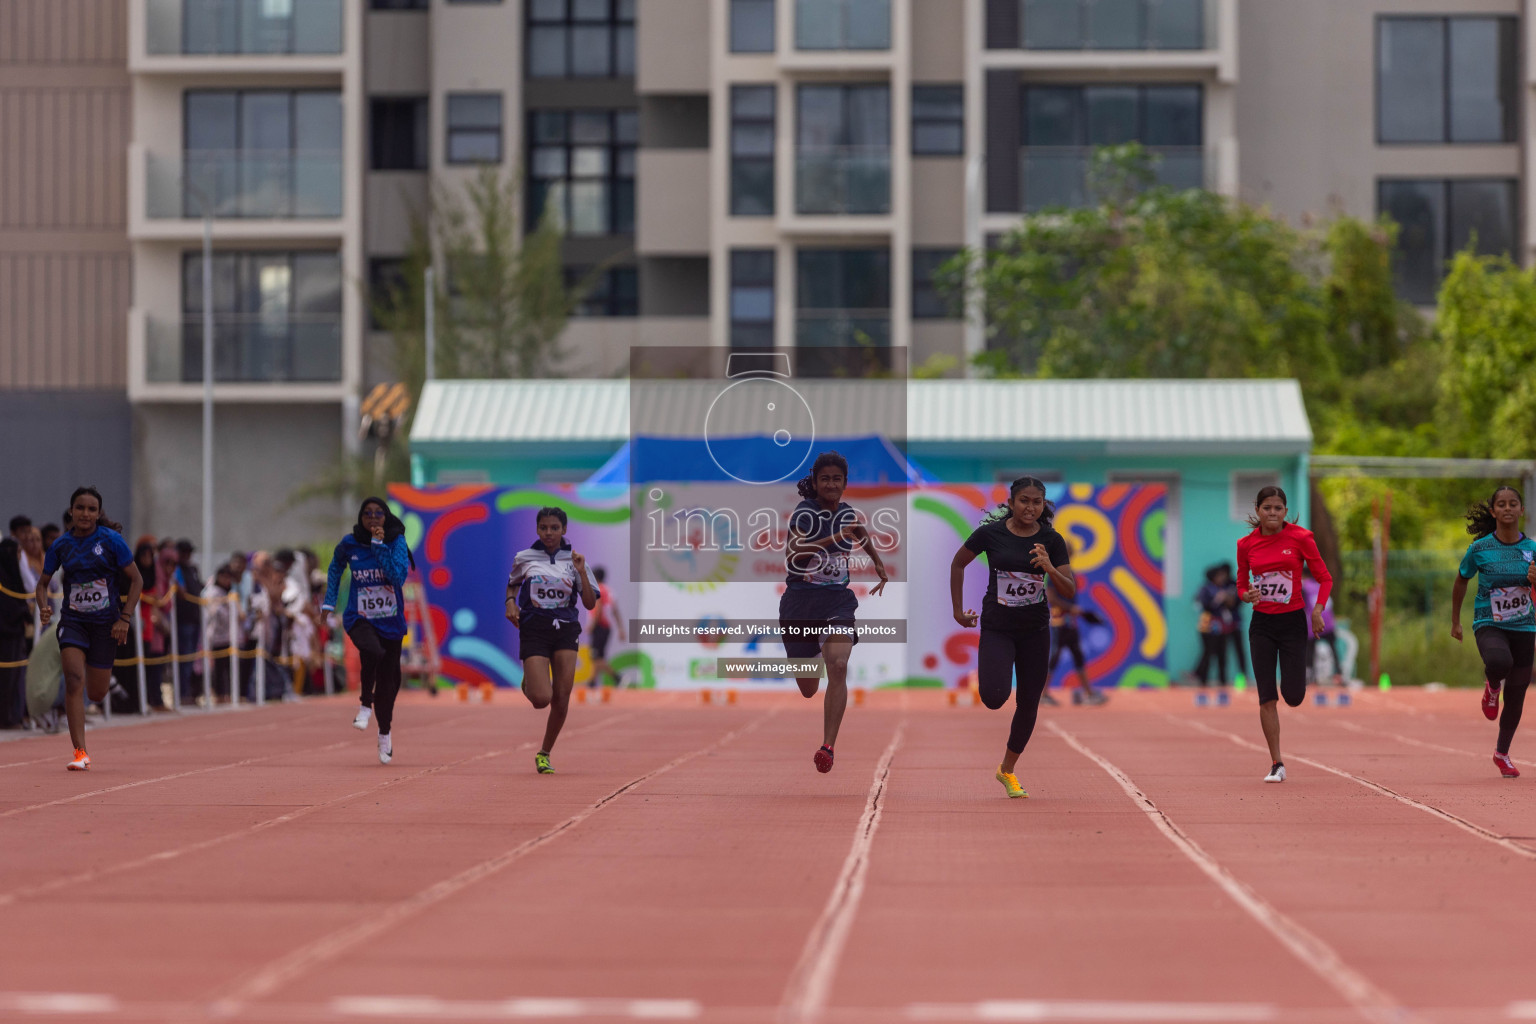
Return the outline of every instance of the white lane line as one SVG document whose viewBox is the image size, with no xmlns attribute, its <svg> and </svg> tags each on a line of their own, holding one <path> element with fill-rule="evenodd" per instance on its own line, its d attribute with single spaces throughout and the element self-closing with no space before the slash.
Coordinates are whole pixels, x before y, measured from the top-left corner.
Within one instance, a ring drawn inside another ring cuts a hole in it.
<svg viewBox="0 0 1536 1024">
<path fill-rule="evenodd" d="M 247 1003 L 265 996 L 321 964 L 390 929 L 495 874 L 568 831 L 575 828 L 631 790 L 649 780 L 719 748 L 752 731 L 779 714 L 773 710 L 701 747 L 629 781 L 537 836 L 428 887 L 378 913 L 297 948 L 237 981 L 214 1005 L 214 1013 L 224 1016 L 239 1014 Z"/>
<path fill-rule="evenodd" d="M 1099 1001 L 985 1001 L 972 1004 L 913 1004 L 904 1013 L 909 1020 L 1027 1022 L 1068 1021 L 1195 1022 L 1241 1022 L 1274 1020 L 1279 1016 L 1276 1007 L 1266 1004 L 1238 1004 Z"/>
<path fill-rule="evenodd" d="M 342 997 L 331 1001 L 330 1010 L 339 1015 L 371 1018 L 460 1019 L 487 1020 L 541 1018 L 581 1018 L 613 1017 L 646 1020 L 691 1020 L 700 1016 L 702 1007 L 696 1001 L 684 999 L 628 999 L 526 998 L 492 1001 L 447 1000 L 431 997 Z"/>
<path fill-rule="evenodd" d="M 1327 721 L 1353 732 L 1364 735 L 1385 736 L 1405 744 L 1436 752 L 1473 757 L 1487 762 L 1491 761 L 1491 753 L 1483 753 L 1445 746 L 1383 730 L 1368 729 L 1353 722 L 1308 715 L 1307 717 L 1322 721 Z M 1536 762 L 1516 758 L 1512 758 L 1516 763 L 1536 768 Z"/>
<path fill-rule="evenodd" d="M 903 739 L 907 720 L 902 719 L 898 724 L 892 739 L 877 763 L 863 813 L 856 828 L 853 842 L 828 901 L 810 934 L 800 957 L 790 977 L 781 1006 L 783 1018 L 793 1022 L 814 1021 L 825 1009 L 834 977 L 864 890 L 872 844 L 883 813 L 885 792 L 893 758 Z"/>
<path fill-rule="evenodd" d="M 1366 788 L 1446 822 L 1480 839 L 1487 841 L 1529 860 L 1536 860 L 1536 850 L 1438 807 L 1404 795 L 1384 785 L 1321 762 L 1296 755 L 1287 755 L 1288 760 L 1317 768 L 1342 778 L 1348 779 Z M 1170 715 L 1170 719 L 1219 738 L 1225 738 L 1239 746 L 1258 751 L 1268 756 L 1268 748 L 1260 746 L 1235 734 L 1215 729 L 1200 722 L 1181 719 Z"/>
<path fill-rule="evenodd" d="M 1506 1015 L 1515 1019 L 1536 1020 L 1536 1001 L 1518 1001 L 1510 1004 L 1506 1009 Z"/>
<path fill-rule="evenodd" d="M 398 785 L 468 764 L 536 747 L 534 740 L 512 748 L 486 752 L 444 764 L 393 777 L 377 785 L 309 805 L 228 833 L 151 854 L 129 861 L 107 865 L 100 868 L 0 894 L 0 908 L 24 898 L 33 898 L 54 891 L 89 884 L 136 869 L 160 864 L 256 834 L 303 818 L 324 809 Z M 572 737 L 594 731 L 631 716 L 619 715 L 591 725 L 568 731 L 562 735 Z"/>
<path fill-rule="evenodd" d="M 133 746 L 133 750 L 153 749 L 167 744 L 207 739 L 212 739 L 236 733 L 252 731 L 268 731 L 278 728 L 279 723 L 246 726 L 197 735 L 193 737 L 173 736 L 158 740 L 142 746 Z M 1 769 L 65 760 L 60 755 L 17 762 L 0 763 Z M 67 740 L 67 732 L 62 731 L 57 734 L 45 734 L 35 739 L 51 739 L 61 736 Z M 144 723 L 146 724 L 169 725 L 174 723 L 158 721 Z"/>
<path fill-rule="evenodd" d="M 1337 952 L 1324 941 L 1271 905 L 1246 884 L 1238 879 L 1178 827 L 1122 770 L 1090 749 L 1052 720 L 1047 720 L 1046 727 L 1110 775 L 1165 836 L 1236 903 L 1367 1019 L 1392 1024 L 1400 1024 L 1417 1018 L 1394 999 L 1344 962 Z"/>
<path fill-rule="evenodd" d="M 116 999 L 109 995 L 73 993 L 0 993 L 0 1012 L 12 1012 L 30 1014 L 101 1014 L 117 1012 L 120 1007 Z"/>
</svg>

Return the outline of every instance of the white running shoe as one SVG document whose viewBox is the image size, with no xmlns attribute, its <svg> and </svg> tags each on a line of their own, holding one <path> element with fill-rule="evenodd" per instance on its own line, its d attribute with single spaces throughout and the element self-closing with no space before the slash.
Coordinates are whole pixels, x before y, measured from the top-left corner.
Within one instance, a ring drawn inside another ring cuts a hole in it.
<svg viewBox="0 0 1536 1024">
<path fill-rule="evenodd" d="M 392 740 L 390 735 L 380 735 L 378 739 L 379 759 L 381 764 L 389 764 L 392 759 Z"/>
<path fill-rule="evenodd" d="M 361 731 L 367 729 L 372 713 L 372 709 L 366 706 L 362 706 L 358 711 L 353 721 L 353 727 Z"/>
<path fill-rule="evenodd" d="M 1276 762 L 1273 766 L 1269 774 L 1262 780 L 1267 783 L 1280 783 L 1285 781 L 1286 777 L 1286 773 L 1285 766 L 1281 763 Z"/>
</svg>

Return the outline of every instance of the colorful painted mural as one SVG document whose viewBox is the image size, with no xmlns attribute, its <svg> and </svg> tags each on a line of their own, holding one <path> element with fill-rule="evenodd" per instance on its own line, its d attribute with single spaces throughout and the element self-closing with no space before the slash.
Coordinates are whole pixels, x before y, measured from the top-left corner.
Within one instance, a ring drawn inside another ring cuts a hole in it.
<svg viewBox="0 0 1536 1024">
<path fill-rule="evenodd" d="M 775 617 L 778 586 L 749 559 L 740 559 L 740 578 L 702 584 L 633 583 L 630 579 L 628 491 L 624 487 L 581 485 L 534 489 L 463 486 L 422 489 L 398 486 L 389 491 L 417 557 L 441 649 L 444 676 L 456 681 L 520 685 L 516 631 L 502 614 L 505 579 L 514 551 L 535 541 L 535 512 L 544 505 L 563 506 L 570 519 L 568 536 L 593 566 L 608 567 L 608 584 L 626 618 L 698 618 L 700 622 Z M 1102 624 L 1083 624 L 1082 641 L 1095 685 L 1166 686 L 1167 630 L 1163 610 L 1164 489 L 1157 485 L 1052 485 L 1049 497 L 1058 505 L 1056 527 L 1069 539 L 1080 584 L 1079 605 L 1096 612 Z M 1006 496 L 1001 485 L 924 485 L 909 489 L 907 529 L 893 557 L 902 564 L 897 580 L 879 599 L 861 593 L 860 618 L 906 619 L 907 644 L 862 644 L 852 661 L 850 683 L 867 686 L 963 686 L 974 669 L 978 633 L 955 625 L 949 608 L 948 565 L 954 551 L 990 508 Z M 782 653 L 777 642 L 754 638 L 741 643 L 615 644 L 610 661 L 628 680 L 643 686 L 693 688 L 714 685 L 713 667 L 716 657 Z M 966 606 L 979 609 L 986 580 L 980 560 L 967 571 Z M 760 688 L 793 687 L 792 680 L 756 680 L 738 685 Z M 1056 673 L 1058 681 L 1070 675 L 1070 658 Z"/>
</svg>

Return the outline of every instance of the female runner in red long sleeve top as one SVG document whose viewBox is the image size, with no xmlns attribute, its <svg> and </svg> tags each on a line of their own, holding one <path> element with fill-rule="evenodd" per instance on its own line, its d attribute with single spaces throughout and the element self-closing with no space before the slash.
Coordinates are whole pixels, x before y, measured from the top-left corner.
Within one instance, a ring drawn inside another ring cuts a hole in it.
<svg viewBox="0 0 1536 1024">
<path fill-rule="evenodd" d="M 1286 521 L 1287 499 L 1281 487 L 1267 486 L 1259 490 L 1252 519 L 1253 531 L 1237 543 L 1239 597 L 1255 607 L 1249 628 L 1253 674 L 1259 697 L 1261 724 L 1273 762 L 1266 782 L 1284 782 L 1285 770 L 1281 755 L 1278 700 L 1282 693 L 1287 704 L 1295 708 L 1305 699 L 1307 654 L 1311 638 L 1323 633 L 1322 611 L 1331 595 L 1332 579 L 1310 531 Z M 1309 633 L 1301 585 L 1302 563 L 1306 564 L 1320 586 Z M 1281 682 L 1276 688 L 1277 661 Z"/>
</svg>

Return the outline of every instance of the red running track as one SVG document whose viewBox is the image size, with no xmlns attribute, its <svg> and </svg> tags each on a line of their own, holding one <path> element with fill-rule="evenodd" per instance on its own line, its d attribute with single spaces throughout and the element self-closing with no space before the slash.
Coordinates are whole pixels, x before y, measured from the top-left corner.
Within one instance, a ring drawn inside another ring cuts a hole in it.
<svg viewBox="0 0 1536 1024">
<path fill-rule="evenodd" d="M 1282 711 L 1289 782 L 1270 786 L 1251 692 L 1229 709 L 1195 709 L 1187 692 L 1118 694 L 1108 707 L 1048 709 L 1018 772 L 1032 799 L 1009 801 L 992 777 L 1008 717 L 920 691 L 875 694 L 849 712 L 832 774 L 813 771 L 821 704 L 773 694 L 704 707 L 688 695 L 619 693 L 611 703 L 575 705 L 550 778 L 531 771 L 543 717 L 506 693 L 487 706 L 409 696 L 398 709 L 395 763 L 379 766 L 372 735 L 353 731 L 345 698 L 93 732 L 91 773 L 67 773 L 59 737 L 0 744 L 0 1019 L 127 1021 L 697 1020 L 706 1022 L 1079 1021 L 1475 1022 L 1536 1019 L 1536 941 L 1528 927 L 1536 895 L 1536 739 L 1516 740 L 1528 777 L 1504 782 L 1489 759 L 1494 733 L 1471 692 L 1362 694 L 1354 707 Z"/>
</svg>

